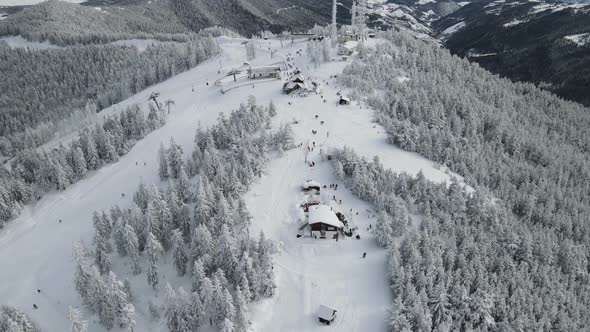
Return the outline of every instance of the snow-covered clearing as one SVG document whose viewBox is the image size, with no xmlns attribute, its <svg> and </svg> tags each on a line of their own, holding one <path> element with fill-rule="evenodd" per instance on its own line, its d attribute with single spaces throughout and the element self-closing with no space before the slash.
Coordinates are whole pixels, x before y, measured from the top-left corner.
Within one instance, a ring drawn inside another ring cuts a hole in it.
<svg viewBox="0 0 590 332">
<path fill-rule="evenodd" d="M 386 271 L 386 251 L 380 248 L 366 227 L 374 222 L 369 205 L 356 199 L 340 184 L 337 191 L 323 189 L 322 200 L 328 204 L 333 194 L 342 204 L 332 203 L 344 212 L 353 210 L 352 223 L 360 228 L 361 239 L 322 240 L 296 239 L 296 232 L 300 222 L 301 184 L 310 177 L 323 184 L 335 183 L 329 163 L 321 161 L 320 154 L 332 148 L 348 146 L 367 158 L 379 157 L 385 167 L 414 174 L 422 170 L 426 177 L 435 181 L 446 181 L 450 177 L 418 154 L 406 152 L 387 143 L 384 129 L 372 122 L 372 111 L 357 105 L 337 106 L 336 83 L 330 76 L 341 72 L 346 62 L 333 62 L 314 69 L 304 56 L 297 56 L 295 62 L 305 75 L 327 83 L 324 89 L 325 104 L 319 95 L 312 94 L 305 98 L 291 97 L 281 94 L 281 80 L 234 89 L 223 95 L 213 83 L 223 73 L 244 63 L 245 52 L 241 39 L 219 38 L 223 54 L 188 71 L 156 85 L 106 110 L 104 114 L 112 114 L 135 102 L 145 106 L 151 91 L 159 91 L 161 100 L 172 99 L 176 103 L 166 125 L 138 142 L 119 162 L 105 166 L 64 191 L 51 193 L 32 206 L 28 206 L 20 217 L 6 226 L 0 234 L 0 298 L 2 303 L 19 307 L 39 323 L 45 331 L 68 331 L 67 310 L 69 305 L 81 307 L 81 300 L 74 290 L 72 281 L 74 265 L 71 247 L 80 240 L 90 245 L 93 232 L 91 215 L 94 210 L 107 209 L 114 204 L 128 206 L 139 183 L 159 183 L 156 152 L 161 142 L 173 137 L 186 153 L 191 153 L 195 129 L 199 124 L 206 126 L 215 123 L 219 113 L 233 110 L 252 93 L 262 105 L 273 99 L 279 112 L 272 126 L 299 120 L 293 127 L 297 142 L 303 142 L 303 147 L 285 152 L 283 156 L 273 160 L 261 178 L 246 195 L 246 201 L 254 218 L 250 234 L 262 230 L 279 244 L 280 252 L 275 256 L 278 294 L 273 298 L 254 304 L 251 311 L 255 331 L 309 331 L 313 330 L 364 331 L 385 330 L 386 309 L 391 302 Z M 260 66 L 276 62 L 266 50 L 269 46 L 283 54 L 306 48 L 304 43 L 286 43 L 282 50 L 278 41 L 257 41 L 263 47 L 257 48 L 258 58 L 250 63 Z M 327 327 L 320 325 L 315 314 L 320 303 L 331 305 L 339 311 L 333 326 Z M 146 307 L 137 307 L 138 322 L 135 331 L 159 331 L 165 328 L 149 321 Z M 307 157 L 317 163 L 312 169 L 304 163 L 307 146 L 313 146 L 314 141 L 317 148 Z M 134 291 L 142 301 L 145 279 Z M 90 331 L 103 331 L 93 318 Z M 163 273 L 161 284 L 165 284 L 169 273 Z M 34 302 L 40 309 L 31 308 Z M 363 251 L 368 257 L 362 260 Z"/>
<path fill-rule="evenodd" d="M 61 46 L 54 45 L 47 41 L 41 42 L 35 42 L 24 39 L 21 35 L 17 36 L 12 36 L 0 37 L 0 41 L 3 41 L 7 43 L 9 47 L 14 48 L 23 48 L 36 49 L 38 50 L 54 48 L 58 48 Z"/>
<path fill-rule="evenodd" d="M 504 24 L 503 26 L 506 27 L 510 27 L 515 26 L 528 21 L 529 20 L 525 20 L 515 19 L 514 20 Z"/>
<path fill-rule="evenodd" d="M 111 44 L 124 46 L 128 46 L 137 48 L 139 52 L 142 52 L 146 50 L 149 46 L 156 45 L 160 43 L 160 41 L 152 39 L 129 39 L 127 40 L 120 40 L 112 42 Z"/>
</svg>

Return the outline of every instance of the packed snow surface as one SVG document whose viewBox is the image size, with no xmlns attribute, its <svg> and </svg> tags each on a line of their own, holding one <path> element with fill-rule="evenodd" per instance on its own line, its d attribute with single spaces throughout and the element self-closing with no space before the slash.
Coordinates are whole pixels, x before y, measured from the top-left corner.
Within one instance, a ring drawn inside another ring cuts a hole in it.
<svg viewBox="0 0 590 332">
<path fill-rule="evenodd" d="M 82 241 L 90 246 L 93 233 L 91 215 L 94 210 L 108 209 L 115 203 L 127 208 L 132 203 L 132 194 L 140 183 L 159 183 L 157 149 L 161 141 L 167 142 L 172 136 L 188 155 L 193 147 L 194 134 L 198 124 L 205 127 L 216 123 L 219 113 L 233 110 L 250 95 L 254 95 L 260 105 L 275 101 L 278 113 L 271 125 L 276 128 L 283 123 L 292 123 L 296 141 L 303 145 L 272 159 L 262 176 L 246 194 L 245 200 L 253 218 L 250 234 L 257 234 L 260 230 L 277 243 L 279 251 L 275 256 L 274 270 L 277 276 L 278 292 L 274 297 L 253 304 L 250 309 L 253 331 L 386 331 L 387 309 L 391 301 L 386 262 L 386 251 L 378 245 L 368 227 L 375 224 L 375 214 L 372 206 L 357 199 L 340 182 L 337 190 L 321 188 L 321 202 L 345 213 L 350 224 L 357 227 L 361 239 L 317 240 L 295 237 L 304 219 L 300 206 L 303 195 L 300 187 L 308 178 L 323 184 L 337 183 L 330 164 L 321 157 L 332 149 L 347 146 L 369 159 L 378 156 L 386 168 L 416 174 L 420 171 L 432 181 L 448 181 L 450 177 L 433 163 L 417 154 L 404 151 L 388 143 L 385 131 L 372 121 L 374 112 L 353 100 L 352 105 L 339 106 L 337 92 L 341 89 L 331 77 L 342 72 L 346 62 L 331 62 L 316 69 L 311 66 L 305 56 L 295 56 L 295 64 L 308 77 L 325 82 L 323 96 L 312 94 L 304 98 L 282 95 L 280 80 L 255 82 L 222 94 L 218 85 L 210 84 L 232 68 L 238 68 L 246 59 L 242 39 L 218 38 L 223 51 L 220 56 L 145 90 L 106 110 L 105 114 L 115 113 L 134 103 L 146 106 L 149 95 L 156 90 L 162 100 L 173 99 L 175 103 L 166 125 L 145 137 L 117 162 L 104 167 L 63 191 L 48 194 L 35 204 L 26 207 L 22 215 L 0 231 L 0 302 L 20 308 L 40 324 L 44 331 L 66 331 L 70 328 L 67 316 L 69 306 L 82 307 L 81 300 L 73 288 L 74 262 L 71 251 L 76 242 Z M 137 326 L 134 331 L 166 331 L 164 324 L 151 323 L 145 301 L 149 290 L 143 274 L 136 280 L 127 275 L 119 275 L 133 280 L 132 290 L 136 297 Z M 279 41 L 255 41 L 261 45 L 253 65 L 265 65 L 276 63 L 276 55 L 272 60 L 267 48 L 276 49 L 283 55 L 306 49 L 303 42 L 287 43 L 282 49 Z M 317 317 L 319 304 L 327 304 L 339 310 L 331 327 L 320 325 Z M 90 331 L 105 331 L 91 314 L 84 312 L 85 318 L 90 320 Z M 161 284 L 165 284 L 175 272 L 162 270 Z M 317 162 L 315 167 L 309 167 L 305 159 Z"/>
</svg>

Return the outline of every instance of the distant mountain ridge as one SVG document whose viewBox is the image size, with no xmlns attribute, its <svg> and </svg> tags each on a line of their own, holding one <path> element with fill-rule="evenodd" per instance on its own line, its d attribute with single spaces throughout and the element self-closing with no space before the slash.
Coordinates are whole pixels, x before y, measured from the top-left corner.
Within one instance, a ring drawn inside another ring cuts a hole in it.
<svg viewBox="0 0 590 332">
<path fill-rule="evenodd" d="M 539 1 L 500 0 L 494 1 L 474 2 L 461 8 L 455 12 L 434 22 L 432 26 L 445 45 L 452 52 L 461 56 L 466 56 L 491 71 L 515 80 L 530 81 L 565 98 L 579 102 L 585 105 L 590 105 L 590 41 L 590 4 L 569 4 L 557 2 Z M 458 25 L 462 26 L 449 34 L 443 33 Z"/>
<path fill-rule="evenodd" d="M 441 0 L 390 0 L 385 2 L 372 4 L 372 16 L 374 22 L 385 27 L 403 27 L 436 40 L 449 49 L 453 53 L 476 62 L 490 71 L 515 80 L 532 82 L 563 97 L 590 106 L 590 33 L 590 3 L 566 2 L 539 0 L 469 0 L 463 1 Z"/>
<path fill-rule="evenodd" d="M 12 35 L 21 34 L 27 36 L 49 34 L 63 34 L 72 35 L 105 33 L 110 34 L 133 33 L 178 33 L 195 32 L 211 26 L 221 26 L 247 36 L 257 33 L 262 30 L 281 31 L 287 29 L 301 30 L 310 28 L 317 24 L 324 24 L 331 20 L 331 1 L 327 0 L 318 1 L 312 0 L 160 0 L 156 1 L 142 0 L 91 0 L 80 4 L 75 4 L 57 1 L 49 1 L 28 7 L 10 9 L 11 15 L 0 21 L 0 35 Z M 339 22 L 347 22 L 350 18 L 341 12 L 339 16 Z M 342 0 L 344 4 L 350 6 L 351 0 Z"/>
</svg>

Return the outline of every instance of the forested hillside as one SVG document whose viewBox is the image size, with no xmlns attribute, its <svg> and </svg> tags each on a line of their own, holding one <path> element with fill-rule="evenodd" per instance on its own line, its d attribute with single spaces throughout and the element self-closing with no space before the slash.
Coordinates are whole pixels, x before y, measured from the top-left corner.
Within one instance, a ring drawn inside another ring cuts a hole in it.
<svg viewBox="0 0 590 332">
<path fill-rule="evenodd" d="M 140 308 L 141 312 L 149 311 L 152 320 L 157 321 L 163 318 L 170 332 L 196 331 L 199 327 L 214 325 L 222 331 L 247 332 L 250 325 L 247 314 L 249 302 L 273 296 L 276 291 L 272 259 L 273 244 L 261 233 L 253 240 L 247 231 L 251 217 L 242 198 L 245 191 L 261 172 L 268 159 L 268 151 L 292 147 L 292 137 L 289 129 L 271 133 L 263 128 L 277 112 L 272 102 L 268 107 L 257 106 L 252 96 L 247 107 L 244 103 L 227 117 L 222 115 L 218 124 L 209 130 L 197 129 L 193 152 L 186 160 L 182 148 L 171 139 L 167 149 L 163 144 L 159 152 L 159 173 L 166 191 L 154 184 L 150 189 L 142 183 L 134 195 L 132 207 L 113 206 L 110 213 L 95 212 L 93 218 L 95 230 L 93 251 L 78 245 L 75 250 L 77 265 L 74 281 L 76 289 L 89 309 L 98 315 L 101 325 L 110 330 L 115 325 L 132 328 L 135 324 L 135 307 L 149 303 L 148 308 Z M 176 271 L 177 278 L 168 278 L 163 286 L 161 274 L 166 276 L 171 269 Z M 123 282 L 113 273 L 130 277 Z M 130 261 L 125 267 L 115 262 L 120 260 Z M 145 270 L 145 276 L 140 281 L 136 277 Z M 131 289 L 144 290 L 139 294 L 133 294 Z M 185 289 L 181 286 L 188 283 L 191 289 Z"/>
<path fill-rule="evenodd" d="M 590 111 L 578 104 L 564 101 L 529 84 L 515 84 L 490 74 L 477 65 L 450 55 L 448 51 L 414 38 L 403 32 L 386 33 L 387 42 L 380 45 L 362 61 L 356 61 L 346 69 L 340 81 L 355 88 L 358 96 L 370 95 L 366 100 L 377 110 L 376 118 L 386 129 L 391 142 L 407 150 L 417 152 L 448 167 L 462 176 L 477 192 L 469 195 L 452 184 L 448 189 L 419 179 L 396 178 L 379 169 L 378 164 L 364 166 L 370 169 L 367 188 L 386 182 L 393 182 L 388 191 L 404 200 L 425 218 L 417 234 L 406 235 L 400 248 L 393 249 L 390 260 L 392 284 L 397 297 L 392 307 L 391 331 L 408 329 L 414 331 L 455 329 L 460 330 L 491 330 L 507 328 L 526 330 L 583 330 L 588 324 L 590 256 L 590 227 L 586 219 L 590 212 Z"/>
<path fill-rule="evenodd" d="M 247 36 L 257 34 L 263 30 L 271 30 L 275 32 L 286 30 L 306 30 L 317 24 L 323 24 L 331 19 L 331 1 L 289 0 L 171 0 L 149 1 L 140 0 L 131 2 L 97 3 L 76 4 L 57 1 L 49 1 L 27 8 L 0 21 L 0 35 L 20 35 L 32 40 L 48 40 L 60 45 L 78 43 L 95 43 L 127 38 L 182 38 L 180 34 L 199 31 L 210 26 L 221 26 Z M 343 11 L 338 17 L 340 22 L 349 21 L 349 14 Z M 343 0 L 345 6 L 350 6 L 350 0 Z"/>
<path fill-rule="evenodd" d="M 199 38 L 194 36 L 184 43 L 163 43 L 152 46 L 140 53 L 136 48 L 116 45 L 89 45 L 43 50 L 12 49 L 0 43 L 0 70 L 3 74 L 3 78 L 0 82 L 0 88 L 3 92 L 0 98 L 0 154 L 10 156 L 25 148 L 34 148 L 44 143 L 52 137 L 55 125 L 79 109 L 83 109 L 88 105 L 95 111 L 99 111 L 136 93 L 147 87 L 193 67 L 218 52 L 217 44 L 211 38 Z"/>
<path fill-rule="evenodd" d="M 433 23 L 435 29 L 442 34 L 444 44 L 452 53 L 467 57 L 492 72 L 514 80 L 532 82 L 567 99 L 590 105 L 590 69 L 590 44 L 571 41 L 572 36 L 581 35 L 590 33 L 590 5 L 570 4 L 560 2 L 508 1 L 489 1 L 472 3 Z M 462 25 L 462 29 L 453 29 L 453 33 L 445 36 L 443 31 L 458 24 Z"/>
</svg>

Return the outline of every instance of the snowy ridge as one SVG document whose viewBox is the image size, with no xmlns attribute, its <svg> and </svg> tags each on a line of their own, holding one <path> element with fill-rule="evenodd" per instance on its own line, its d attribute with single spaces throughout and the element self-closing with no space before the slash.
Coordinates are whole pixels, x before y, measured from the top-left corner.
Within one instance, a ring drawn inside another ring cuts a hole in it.
<svg viewBox="0 0 590 332">
<path fill-rule="evenodd" d="M 578 46 L 584 46 L 590 44 L 590 33 L 582 33 L 584 34 L 580 34 L 565 36 L 564 39 L 565 39 L 576 44 Z"/>
</svg>

